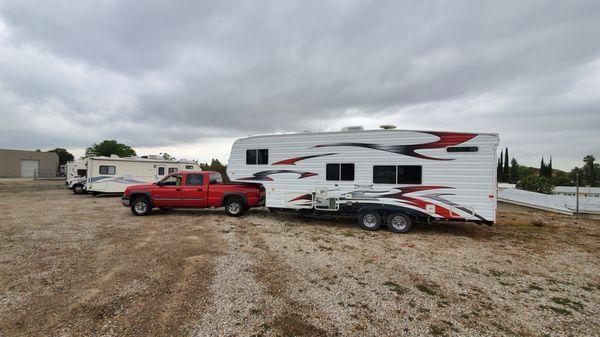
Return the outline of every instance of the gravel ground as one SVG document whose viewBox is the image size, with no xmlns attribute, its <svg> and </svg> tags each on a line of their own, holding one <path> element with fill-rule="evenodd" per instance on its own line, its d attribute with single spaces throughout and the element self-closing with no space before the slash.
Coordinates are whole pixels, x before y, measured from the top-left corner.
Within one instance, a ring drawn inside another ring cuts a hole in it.
<svg viewBox="0 0 600 337">
<path fill-rule="evenodd" d="M 260 208 L 239 219 L 225 216 L 222 210 L 194 210 L 156 211 L 149 217 L 135 217 L 113 197 L 76 196 L 62 189 L 62 182 L 0 181 L 0 336 L 38 335 L 43 336 L 335 336 L 339 335 L 442 336 L 599 336 L 600 332 L 600 221 L 576 219 L 558 215 L 499 212 L 499 223 L 491 227 L 460 223 L 435 224 L 416 227 L 410 234 L 400 235 L 383 230 L 372 232 L 360 230 L 352 219 L 312 219 L 290 214 L 270 215 Z"/>
</svg>

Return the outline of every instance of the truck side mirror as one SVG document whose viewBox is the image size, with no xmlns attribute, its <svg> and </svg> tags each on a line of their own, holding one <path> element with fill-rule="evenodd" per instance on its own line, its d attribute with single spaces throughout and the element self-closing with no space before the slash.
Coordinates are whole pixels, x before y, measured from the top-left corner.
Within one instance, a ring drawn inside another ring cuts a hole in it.
<svg viewBox="0 0 600 337">
<path fill-rule="evenodd" d="M 160 181 L 156 183 L 157 187 L 158 185 L 159 187 L 164 185 L 164 182 Z"/>
</svg>

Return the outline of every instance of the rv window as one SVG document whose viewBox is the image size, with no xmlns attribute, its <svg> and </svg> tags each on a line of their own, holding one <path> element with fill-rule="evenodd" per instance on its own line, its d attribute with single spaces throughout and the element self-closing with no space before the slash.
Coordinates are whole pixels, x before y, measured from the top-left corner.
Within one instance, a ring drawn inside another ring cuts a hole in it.
<svg viewBox="0 0 600 337">
<path fill-rule="evenodd" d="M 341 164 L 340 173 L 340 180 L 345 181 L 353 181 L 354 179 L 354 164 Z"/>
<path fill-rule="evenodd" d="M 350 163 L 343 163 L 341 164 L 326 164 L 326 180 L 341 181 L 354 181 L 354 164 Z"/>
<path fill-rule="evenodd" d="M 393 184 L 397 183 L 396 182 L 396 166 L 373 166 L 373 183 Z"/>
<path fill-rule="evenodd" d="M 246 164 L 249 165 L 254 165 L 258 164 L 260 165 L 264 165 L 268 164 L 268 149 L 248 149 L 250 150 L 246 150 Z"/>
<path fill-rule="evenodd" d="M 158 175 L 161 176 L 165 174 L 165 168 L 163 167 L 158 167 Z"/>
<path fill-rule="evenodd" d="M 168 171 L 169 174 L 172 173 L 178 172 L 178 168 L 169 168 Z"/>
<path fill-rule="evenodd" d="M 77 175 L 81 177 L 86 176 L 87 170 L 85 169 L 80 169 L 78 170 L 77 171 Z"/>
<path fill-rule="evenodd" d="M 478 147 L 476 146 L 473 146 L 469 147 L 447 147 L 447 152 L 478 152 Z"/>
<path fill-rule="evenodd" d="M 191 186 L 201 186 L 204 184 L 203 179 L 203 175 L 201 174 L 188 174 L 186 180 L 186 185 Z"/>
<path fill-rule="evenodd" d="M 397 184 L 421 184 L 422 180 L 422 166 L 397 166 Z"/>
<path fill-rule="evenodd" d="M 268 149 L 259 149 L 258 151 L 257 149 L 258 155 L 258 156 L 257 160 L 259 165 L 264 165 L 268 164 Z"/>
<path fill-rule="evenodd" d="M 257 156 L 257 150 L 246 150 L 246 164 L 248 165 L 252 165 L 256 164 Z"/>
<path fill-rule="evenodd" d="M 340 168 L 340 164 L 326 164 L 326 180 L 331 180 L 338 181 L 340 177 L 339 172 Z"/>
<path fill-rule="evenodd" d="M 193 165 L 186 165 L 185 168 L 187 170 L 192 170 L 194 168 Z"/>
<path fill-rule="evenodd" d="M 99 173 L 101 174 L 112 175 L 116 174 L 116 167 L 114 166 L 108 166 L 100 165 L 99 168 Z"/>
</svg>

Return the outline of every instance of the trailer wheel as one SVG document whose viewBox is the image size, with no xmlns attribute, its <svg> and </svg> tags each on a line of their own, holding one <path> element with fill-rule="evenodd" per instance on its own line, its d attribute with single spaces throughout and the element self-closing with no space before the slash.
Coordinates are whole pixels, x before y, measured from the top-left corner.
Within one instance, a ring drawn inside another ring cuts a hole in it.
<svg viewBox="0 0 600 337">
<path fill-rule="evenodd" d="M 245 210 L 245 206 L 241 198 L 237 197 L 228 197 L 225 204 L 225 209 L 226 213 L 230 216 L 237 217 L 241 216 L 244 212 Z"/>
<path fill-rule="evenodd" d="M 366 211 L 368 212 L 361 213 L 358 220 L 361 227 L 362 228 L 366 230 L 376 230 L 380 228 L 382 223 L 381 217 L 377 212 L 371 211 Z"/>
<path fill-rule="evenodd" d="M 386 224 L 390 231 L 397 233 L 404 233 L 408 232 L 411 228 L 412 222 L 411 218 L 404 214 L 398 213 L 388 215 L 387 219 Z"/>
<path fill-rule="evenodd" d="M 146 197 L 140 197 L 135 199 L 131 205 L 131 210 L 134 215 L 139 216 L 149 215 L 152 209 L 150 203 Z"/>
<path fill-rule="evenodd" d="M 74 194 L 83 194 L 85 190 L 84 189 L 82 185 L 75 185 L 72 190 Z"/>
</svg>

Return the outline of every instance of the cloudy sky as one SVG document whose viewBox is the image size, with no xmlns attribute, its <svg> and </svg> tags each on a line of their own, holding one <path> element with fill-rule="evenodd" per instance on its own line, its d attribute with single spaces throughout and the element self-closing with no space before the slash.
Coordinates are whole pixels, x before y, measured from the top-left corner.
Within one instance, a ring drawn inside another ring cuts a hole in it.
<svg viewBox="0 0 600 337">
<path fill-rule="evenodd" d="M 555 167 L 566 169 L 579 164 L 583 156 L 590 153 L 600 157 L 600 1 L 279 1 L 82 1 L 0 1 L 0 148 L 30 149 L 64 147 L 80 156 L 88 145 L 110 137 L 131 145 L 141 154 L 167 152 L 181 158 L 207 160 L 214 156 L 227 161 L 232 140 L 251 134 L 278 131 L 335 130 L 348 125 L 362 125 L 369 129 L 390 123 L 404 129 L 498 132 L 502 142 L 520 162 L 537 166 L 541 156 L 553 156 Z"/>
</svg>

